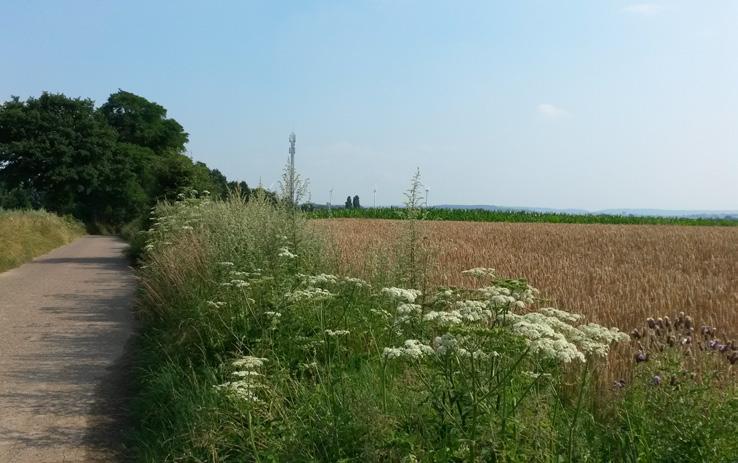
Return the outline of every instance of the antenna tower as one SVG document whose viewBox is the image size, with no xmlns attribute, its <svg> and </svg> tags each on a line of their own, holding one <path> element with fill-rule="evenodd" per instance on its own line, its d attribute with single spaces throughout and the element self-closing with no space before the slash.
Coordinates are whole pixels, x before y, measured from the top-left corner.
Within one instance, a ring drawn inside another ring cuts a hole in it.
<svg viewBox="0 0 738 463">
<path fill-rule="evenodd" d="M 296 137 L 293 131 L 289 136 L 289 141 L 290 145 L 289 152 L 289 164 L 287 188 L 287 193 L 291 204 L 295 205 L 296 201 L 295 194 L 295 151 Z"/>
</svg>

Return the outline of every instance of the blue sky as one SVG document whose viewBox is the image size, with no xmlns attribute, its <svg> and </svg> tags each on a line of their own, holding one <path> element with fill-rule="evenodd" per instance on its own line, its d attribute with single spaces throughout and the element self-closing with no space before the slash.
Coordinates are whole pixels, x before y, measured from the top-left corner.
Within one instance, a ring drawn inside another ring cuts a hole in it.
<svg viewBox="0 0 738 463">
<path fill-rule="evenodd" d="M 287 155 L 289 131 L 297 132 L 297 167 L 311 182 L 312 200 L 325 203 L 332 187 L 336 203 L 356 193 L 369 205 L 375 185 L 378 204 L 397 204 L 416 166 L 430 189 L 431 202 L 598 209 L 613 208 L 738 209 L 738 2 L 728 0 L 643 3 L 616 1 L 431 1 L 427 0 L 202 2 L 172 1 L 42 1 L 4 0 L 0 6 L 0 98 L 36 96 L 45 90 L 92 98 L 99 104 L 120 87 L 163 104 L 190 134 L 189 151 L 194 158 L 250 184 L 275 185 Z"/>
</svg>

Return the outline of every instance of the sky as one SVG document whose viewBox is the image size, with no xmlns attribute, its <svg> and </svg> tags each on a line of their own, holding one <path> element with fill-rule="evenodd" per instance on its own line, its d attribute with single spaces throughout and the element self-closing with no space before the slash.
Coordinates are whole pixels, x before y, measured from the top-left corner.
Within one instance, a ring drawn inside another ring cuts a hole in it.
<svg viewBox="0 0 738 463">
<path fill-rule="evenodd" d="M 280 1 L 52 1 L 4 0 L 0 5 L 0 98 L 39 96 L 43 90 L 94 99 L 99 106 L 120 87 L 163 105 L 189 132 L 188 154 L 232 178 L 275 188 L 287 156 L 289 132 L 297 133 L 297 169 L 310 180 L 311 200 L 325 204 L 332 188 L 334 205 L 349 195 L 358 194 L 364 205 L 380 205 L 399 204 L 415 170 L 419 168 L 432 204 L 490 204 L 514 206 L 597 209 L 615 208 L 738 209 L 738 2 L 730 0 L 637 3 L 605 0 L 475 1 L 392 0 Z"/>
</svg>

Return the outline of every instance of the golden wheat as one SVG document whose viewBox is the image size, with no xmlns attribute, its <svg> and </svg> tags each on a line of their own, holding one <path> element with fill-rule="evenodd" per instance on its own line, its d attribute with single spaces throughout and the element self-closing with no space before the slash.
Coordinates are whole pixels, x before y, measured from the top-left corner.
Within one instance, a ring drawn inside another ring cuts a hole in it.
<svg viewBox="0 0 738 463">
<path fill-rule="evenodd" d="M 717 326 L 727 335 L 738 335 L 738 227 L 697 227 L 630 225 L 437 222 L 419 222 L 433 256 L 430 277 L 432 283 L 439 285 L 465 285 L 471 283 L 460 272 L 465 269 L 481 266 L 495 267 L 500 276 L 526 278 L 557 306 L 586 315 L 591 321 L 627 330 L 644 325 L 645 318 L 685 311 L 701 322 Z M 324 230 L 333 241 L 342 271 L 367 277 L 371 271 L 382 271 L 366 264 L 376 256 L 390 250 L 405 225 L 399 221 L 364 219 L 315 220 L 314 226 Z"/>
</svg>

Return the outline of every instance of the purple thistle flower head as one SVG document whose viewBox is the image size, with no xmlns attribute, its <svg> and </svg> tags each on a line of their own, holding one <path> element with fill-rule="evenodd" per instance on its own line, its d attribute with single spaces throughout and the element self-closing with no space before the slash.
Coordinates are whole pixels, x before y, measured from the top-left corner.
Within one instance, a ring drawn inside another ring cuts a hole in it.
<svg viewBox="0 0 738 463">
<path fill-rule="evenodd" d="M 642 351 L 638 351 L 635 355 L 635 359 L 636 363 L 646 362 L 648 359 L 648 355 L 646 354 Z"/>
<path fill-rule="evenodd" d="M 660 385 L 662 380 L 660 376 L 658 375 L 654 375 L 651 380 L 651 384 L 656 386 Z"/>
</svg>

